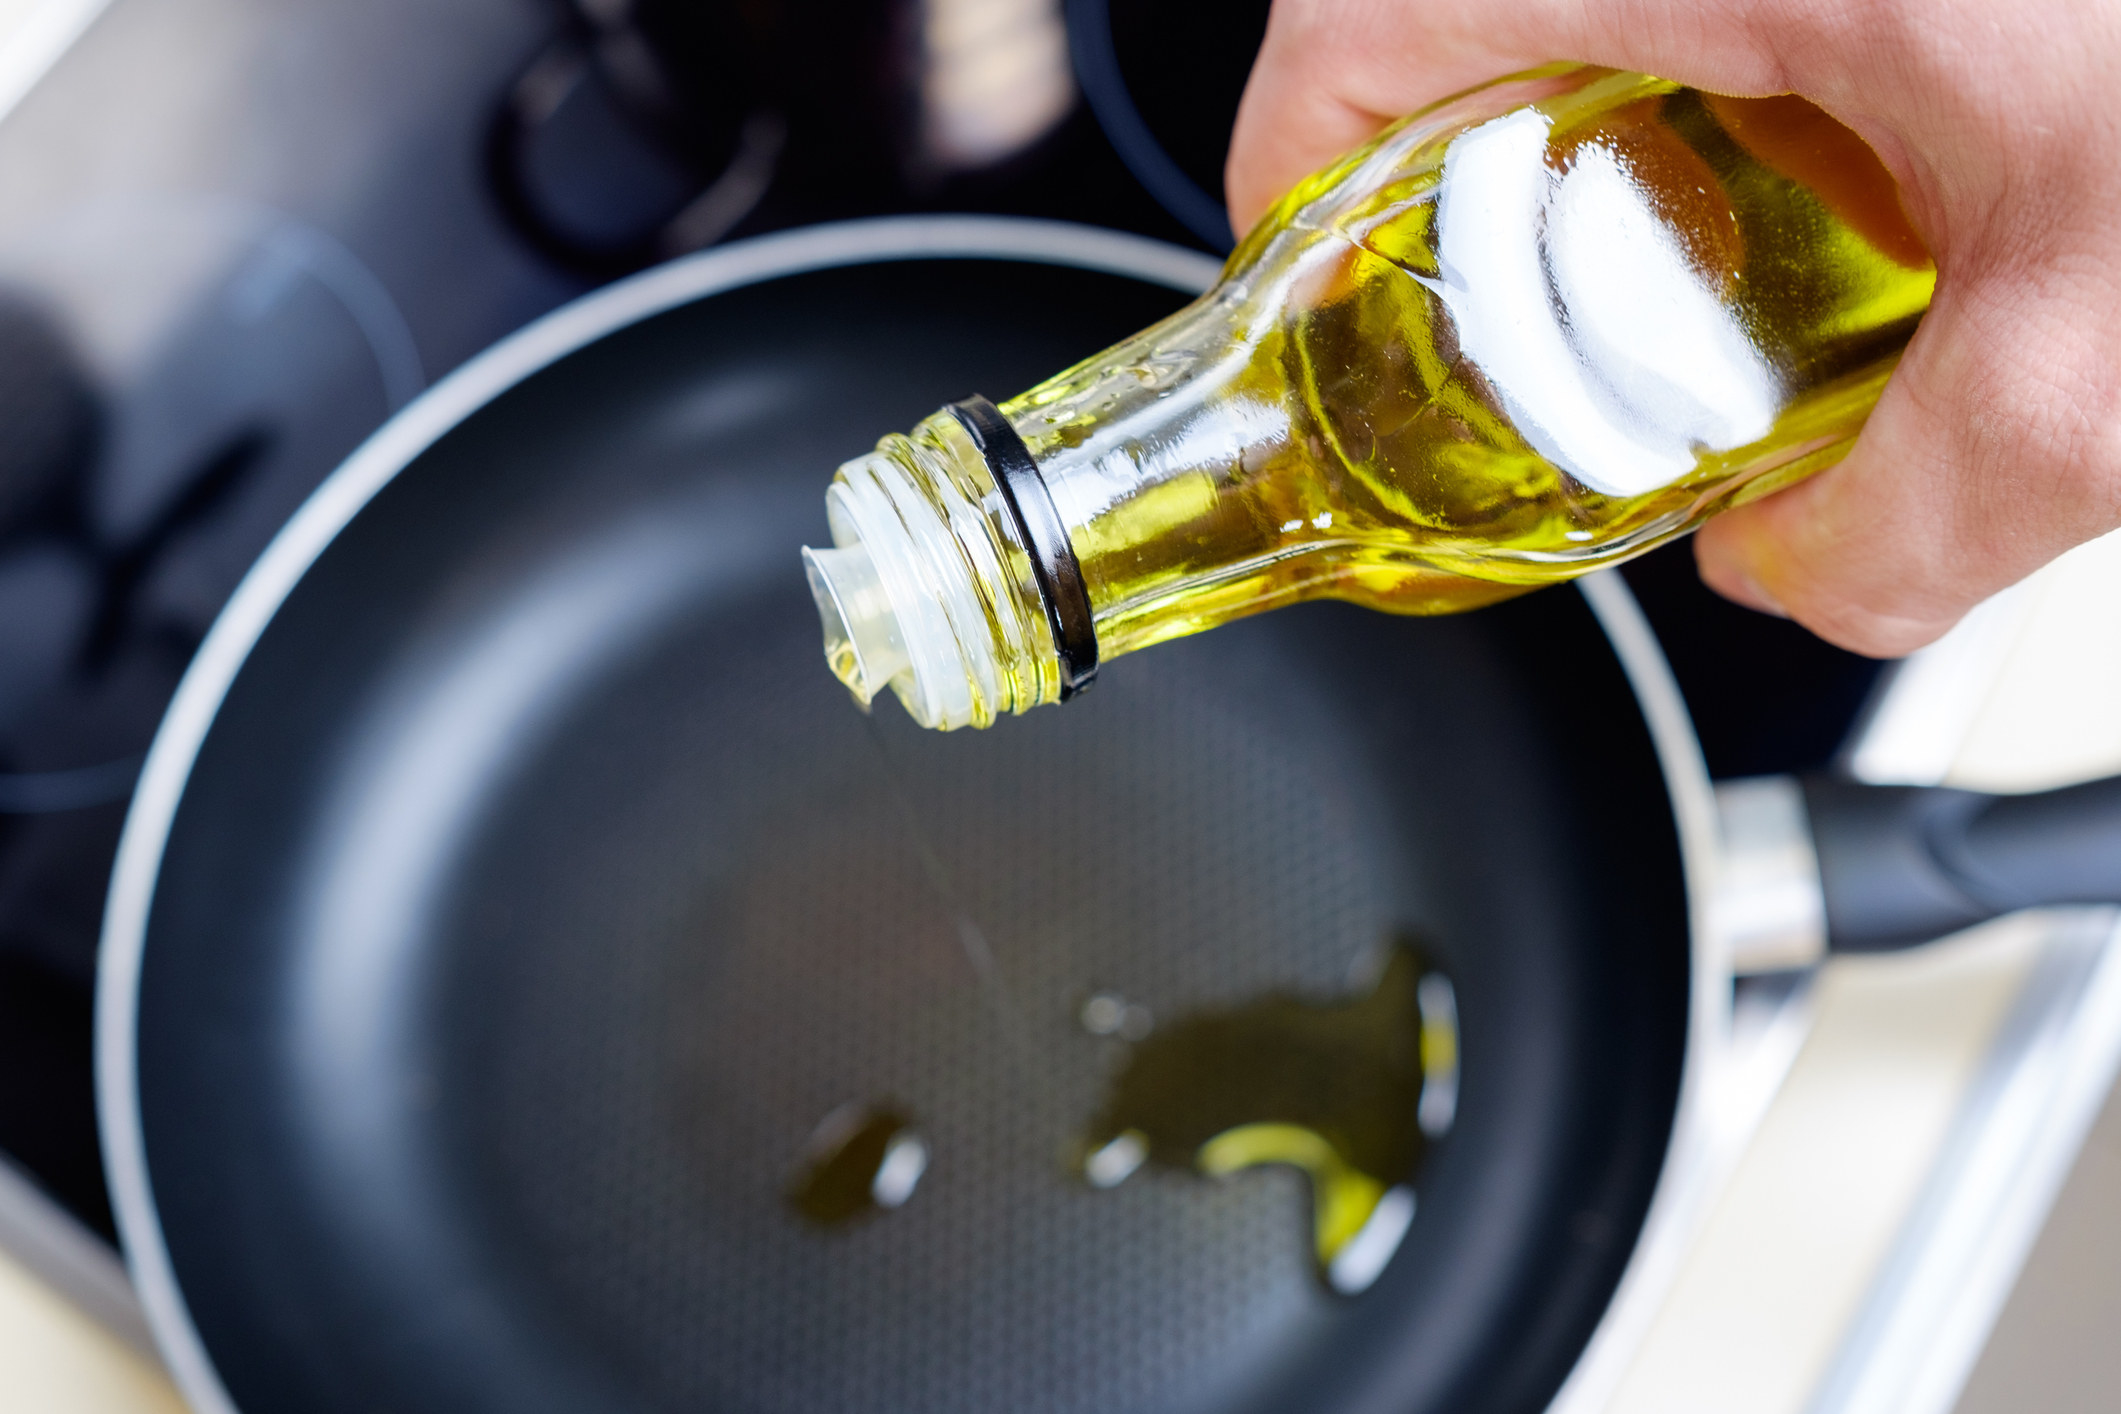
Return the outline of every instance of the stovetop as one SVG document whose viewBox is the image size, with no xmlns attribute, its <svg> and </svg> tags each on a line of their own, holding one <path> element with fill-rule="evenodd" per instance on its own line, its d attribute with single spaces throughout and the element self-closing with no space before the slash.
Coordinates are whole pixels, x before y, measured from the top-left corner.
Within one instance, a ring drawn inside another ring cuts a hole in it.
<svg viewBox="0 0 2121 1414">
<path fill-rule="evenodd" d="M 959 170 L 906 163 L 878 148 L 859 170 L 805 156 L 834 148 L 830 106 L 753 115 L 732 140 L 731 179 L 699 192 L 622 104 L 583 85 L 597 36 L 537 0 L 115 0 L 0 124 L 0 423 L 11 435 L 0 455 L 0 1150 L 96 1232 L 112 1235 L 95 1140 L 90 1062 L 91 991 L 103 889 L 136 769 L 169 694 L 220 605 L 280 523 L 355 445 L 430 380 L 523 323 L 679 237 L 731 239 L 808 220 L 910 210 L 977 210 L 1079 219 L 1191 244 L 1197 239 L 1144 192 L 1086 108 L 1058 89 L 1048 127 L 999 163 Z M 1627 574 L 1665 641 L 1717 775 L 1811 768 L 1831 761 L 1869 693 L 1878 667 L 1706 593 L 1682 544 L 1641 560 Z M 1232 74 L 1191 72 L 1140 49 L 1119 54 L 1151 117 L 1235 103 Z M 497 122 L 532 125 L 504 156 L 551 220 L 645 222 L 653 240 L 608 231 L 557 242 L 526 226 L 495 180 Z M 872 26 L 825 23 L 864 6 L 820 2 L 820 24 L 854 47 L 888 43 Z M 1030 25 L 1052 7 L 1038 0 L 957 0 L 999 5 Z"/>
<path fill-rule="evenodd" d="M 89 1056 L 90 992 L 103 889 L 133 774 L 173 686 L 220 604 L 274 530 L 329 469 L 428 378 L 585 286 L 522 250 L 484 206 L 474 157 L 492 92 L 540 39 L 544 14 L 515 0 L 371 0 L 334 5 L 205 0 L 147 5 L 117 0 L 0 125 L 0 419 L 37 430 L 0 465 L 0 844 L 0 1146 L 97 1231 L 111 1233 L 94 1136 Z"/>
</svg>

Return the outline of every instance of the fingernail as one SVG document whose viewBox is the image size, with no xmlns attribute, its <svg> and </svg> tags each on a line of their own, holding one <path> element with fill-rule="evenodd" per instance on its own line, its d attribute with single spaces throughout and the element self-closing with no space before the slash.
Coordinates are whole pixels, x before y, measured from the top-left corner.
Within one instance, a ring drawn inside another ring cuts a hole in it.
<svg viewBox="0 0 2121 1414">
<path fill-rule="evenodd" d="M 1782 619 L 1790 618 L 1789 612 L 1758 580 L 1744 570 L 1726 570 L 1723 584 L 1715 586 L 1726 598 L 1758 612 Z"/>
</svg>

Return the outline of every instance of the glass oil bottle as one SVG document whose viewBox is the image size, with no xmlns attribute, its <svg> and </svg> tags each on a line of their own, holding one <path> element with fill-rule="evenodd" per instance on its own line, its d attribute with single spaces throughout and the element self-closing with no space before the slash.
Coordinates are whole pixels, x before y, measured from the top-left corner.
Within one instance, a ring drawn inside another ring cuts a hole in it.
<svg viewBox="0 0 2121 1414">
<path fill-rule="evenodd" d="M 1326 596 L 1406 615 L 1464 610 L 1626 559 L 1837 460 L 1851 445 L 1931 297 L 1935 270 L 1882 164 L 1861 140 L 1802 99 L 1718 97 L 1638 74 L 1559 65 L 1473 91 L 1406 119 L 1285 195 L 1233 253 L 1217 287 L 1177 314 L 1004 403 L 957 402 L 840 469 L 826 495 L 835 548 L 804 551 L 832 669 L 864 704 L 888 684 L 924 726 L 978 726 L 1082 690 L 1102 660 L 1280 605 Z"/>
</svg>

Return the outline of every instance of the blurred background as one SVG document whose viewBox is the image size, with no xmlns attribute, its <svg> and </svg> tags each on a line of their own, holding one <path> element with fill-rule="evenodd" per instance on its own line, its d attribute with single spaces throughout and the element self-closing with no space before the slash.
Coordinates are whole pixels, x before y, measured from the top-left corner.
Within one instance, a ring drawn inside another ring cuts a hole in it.
<svg viewBox="0 0 2121 1414">
<path fill-rule="evenodd" d="M 498 0 L 0 0 L 0 1158 L 9 1182 L 64 1212 L 94 1241 L 114 1240 L 96 1145 L 90 1058 L 91 1000 L 103 890 L 138 765 L 188 659 L 250 562 L 315 485 L 394 410 L 496 339 L 598 284 L 706 246 L 804 223 L 893 212 L 977 210 L 1095 223 L 1219 252 L 1231 243 L 1219 179 L 1229 127 L 1267 15 L 1261 0 Z M 1627 571 L 1670 656 L 1718 778 L 1847 763 L 1864 723 L 1902 713 L 1873 777 L 1943 778 L 1975 746 L 2046 781 L 2110 768 L 2096 726 L 2047 725 L 2057 705 L 2105 702 L 2074 678 L 2007 711 L 1993 706 L 2005 663 L 2044 619 L 2025 595 L 1889 694 L 1885 668 L 1707 594 L 1682 543 Z M 2102 619 L 2063 635 L 2056 662 L 2103 664 L 2114 630 Z M 1789 1041 L 1775 1085 L 1820 1023 L 1817 997 Z M 1881 1214 L 1883 1253 L 1916 1200 Z M 2002 1016 L 2023 977 L 2004 966 L 1995 1015 Z M 1910 1161 L 1914 1193 L 1943 1140 Z M 1698 1353 L 1719 1347 L 1699 1331 L 1672 1336 Z M 1985 1055 L 1993 1015 L 1961 1049 Z"/>
</svg>

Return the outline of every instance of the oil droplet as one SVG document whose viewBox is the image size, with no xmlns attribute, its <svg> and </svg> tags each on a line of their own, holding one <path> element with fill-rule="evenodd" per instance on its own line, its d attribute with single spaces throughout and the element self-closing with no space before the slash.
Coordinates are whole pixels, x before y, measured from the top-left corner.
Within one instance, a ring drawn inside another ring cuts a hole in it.
<svg viewBox="0 0 2121 1414">
<path fill-rule="evenodd" d="M 913 1129 L 909 1115 L 890 1104 L 847 1104 L 833 1111 L 818 1126 L 807 1145 L 801 1169 L 787 1196 L 792 1206 L 807 1219 L 824 1226 L 838 1226 L 873 1213 L 896 1209 L 909 1200 L 928 1166 L 928 1145 Z"/>
<path fill-rule="evenodd" d="M 1276 993 L 1233 1007 L 1183 1016 L 1139 1040 L 1116 1076 L 1082 1147 L 1081 1175 L 1095 1189 L 1116 1188 L 1146 1163 L 1219 1178 L 1264 1165 L 1288 1165 L 1303 1171 L 1310 1189 L 1310 1231 L 1320 1280 L 1337 1293 L 1352 1294 L 1372 1285 L 1397 1250 L 1416 1212 L 1412 1183 L 1429 1141 L 1447 1131 L 1456 1115 L 1458 1047 L 1455 993 L 1443 974 L 1429 970 L 1415 947 L 1403 942 L 1391 946 L 1373 983 L 1357 996 L 1324 1001 Z M 1095 1034 L 1118 1034 L 1126 1003 L 1102 992 L 1083 1007 L 1082 1024 Z"/>
</svg>

